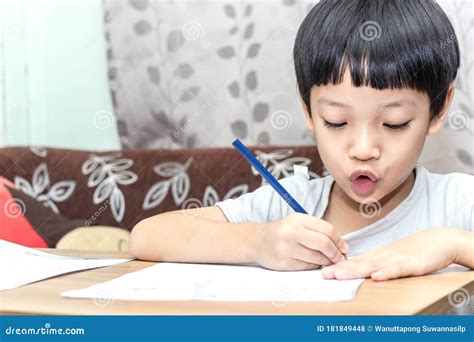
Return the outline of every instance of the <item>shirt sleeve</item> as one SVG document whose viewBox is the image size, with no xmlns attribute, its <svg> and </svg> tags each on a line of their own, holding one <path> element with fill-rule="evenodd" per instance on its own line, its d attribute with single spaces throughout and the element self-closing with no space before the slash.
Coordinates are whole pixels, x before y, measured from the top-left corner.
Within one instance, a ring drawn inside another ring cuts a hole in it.
<svg viewBox="0 0 474 342">
<path fill-rule="evenodd" d="M 472 232 L 474 231 L 474 205 L 471 205 L 470 210 L 469 207 L 466 213 L 466 220 L 468 229 Z"/>
<path fill-rule="evenodd" d="M 456 173 L 457 175 L 455 187 L 456 191 L 453 195 L 454 195 L 456 199 L 453 203 L 454 204 L 453 213 L 458 215 L 462 222 L 462 228 L 470 231 L 474 231 L 474 198 L 473 194 L 474 184 L 474 175 Z M 447 197 L 448 200 L 451 197 Z"/>
<path fill-rule="evenodd" d="M 474 185 L 474 176 L 469 176 L 470 180 L 466 186 L 463 190 L 464 192 L 463 196 L 466 200 L 465 205 L 466 205 L 465 216 L 465 228 L 471 231 L 472 233 L 474 230 L 474 197 L 473 193 Z"/>
<path fill-rule="evenodd" d="M 267 184 L 250 193 L 245 194 L 235 199 L 228 199 L 214 204 L 221 209 L 228 221 L 232 223 L 249 222 L 254 222 L 261 223 L 274 221 L 282 218 L 294 211 L 291 208 L 271 186 Z M 308 179 L 304 175 L 298 174 L 279 181 L 283 187 L 301 204 L 300 199 L 304 198 L 304 193 L 308 186 Z"/>
</svg>

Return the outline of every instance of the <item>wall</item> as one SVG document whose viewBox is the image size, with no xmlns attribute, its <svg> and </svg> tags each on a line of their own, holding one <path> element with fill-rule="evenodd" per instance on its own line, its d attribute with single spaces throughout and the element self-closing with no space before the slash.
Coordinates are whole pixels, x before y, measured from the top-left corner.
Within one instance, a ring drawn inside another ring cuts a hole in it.
<svg viewBox="0 0 474 342">
<path fill-rule="evenodd" d="M 82 149 L 102 150 L 119 148 L 118 134 L 112 113 L 112 106 L 106 78 L 107 71 L 102 17 L 103 13 L 101 0 L 18 0 L 14 1 L 0 1 L 0 8 L 2 27 L 2 52 L 0 60 L 2 64 L 2 99 L 0 103 L 2 110 L 0 125 L 2 136 L 0 140 L 1 145 L 38 145 Z"/>
</svg>

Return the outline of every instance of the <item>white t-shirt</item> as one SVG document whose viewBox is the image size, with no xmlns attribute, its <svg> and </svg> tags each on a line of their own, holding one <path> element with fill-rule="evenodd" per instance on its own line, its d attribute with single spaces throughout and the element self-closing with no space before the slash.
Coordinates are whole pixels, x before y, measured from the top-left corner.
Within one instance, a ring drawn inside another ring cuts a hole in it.
<svg viewBox="0 0 474 342">
<path fill-rule="evenodd" d="M 354 256 L 380 245 L 394 241 L 411 234 L 433 227 L 452 227 L 461 228 L 472 232 L 474 228 L 474 176 L 460 173 L 440 174 L 432 173 L 418 164 L 415 169 L 415 180 L 414 185 L 408 197 L 389 213 L 372 224 L 343 236 L 350 246 L 349 256 Z M 230 199 L 215 203 L 223 212 L 229 222 L 233 223 L 242 222 L 269 222 L 283 218 L 294 211 L 269 185 L 265 185 L 250 193 L 245 194 L 235 199 Z M 308 180 L 305 175 L 298 174 L 279 181 L 283 186 L 311 216 L 322 218 L 328 204 L 329 194 L 334 181 L 332 176 Z M 380 208 L 368 205 L 362 208 L 365 215 L 380 215 Z"/>
</svg>

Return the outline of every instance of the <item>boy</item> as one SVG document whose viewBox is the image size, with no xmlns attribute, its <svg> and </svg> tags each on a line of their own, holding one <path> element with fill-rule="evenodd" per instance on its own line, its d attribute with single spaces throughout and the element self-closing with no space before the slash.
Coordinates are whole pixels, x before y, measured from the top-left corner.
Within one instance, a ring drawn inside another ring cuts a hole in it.
<svg viewBox="0 0 474 342">
<path fill-rule="evenodd" d="M 474 201 L 472 195 L 474 176 L 456 173 L 444 175 L 433 174 L 417 164 L 426 136 L 438 132 L 447 115 L 454 93 L 454 82 L 459 65 L 459 50 L 453 28 L 442 9 L 434 1 L 412 0 L 407 1 L 379 0 L 322 1 L 315 6 L 304 20 L 297 34 L 294 50 L 295 67 L 300 97 L 309 129 L 314 132 L 319 153 L 331 176 L 308 181 L 302 174 L 282 179 L 283 185 L 310 215 L 297 214 L 267 185 L 238 198 L 216 203 L 213 207 L 198 209 L 192 215 L 179 211 L 161 214 L 142 221 L 131 232 L 130 251 L 136 258 L 159 261 L 224 263 L 256 263 L 266 268 L 277 270 L 303 270 L 323 267 L 323 276 L 330 279 L 345 279 L 364 277 L 382 280 L 429 273 L 457 263 L 474 269 Z M 345 254 L 354 258 L 345 260 Z"/>
</svg>

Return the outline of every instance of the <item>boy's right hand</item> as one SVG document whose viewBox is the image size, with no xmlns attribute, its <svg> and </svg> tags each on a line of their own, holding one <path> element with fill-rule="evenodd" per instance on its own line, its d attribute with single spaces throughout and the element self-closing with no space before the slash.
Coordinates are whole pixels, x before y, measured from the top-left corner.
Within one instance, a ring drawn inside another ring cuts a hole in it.
<svg viewBox="0 0 474 342">
<path fill-rule="evenodd" d="M 345 259 L 342 253 L 347 253 L 349 248 L 346 242 L 337 235 L 334 228 L 330 223 L 306 214 L 294 213 L 282 219 L 259 227 L 256 246 L 255 258 L 257 263 L 266 268 L 275 270 L 288 271 L 314 269 L 324 266 L 344 261 Z"/>
</svg>

